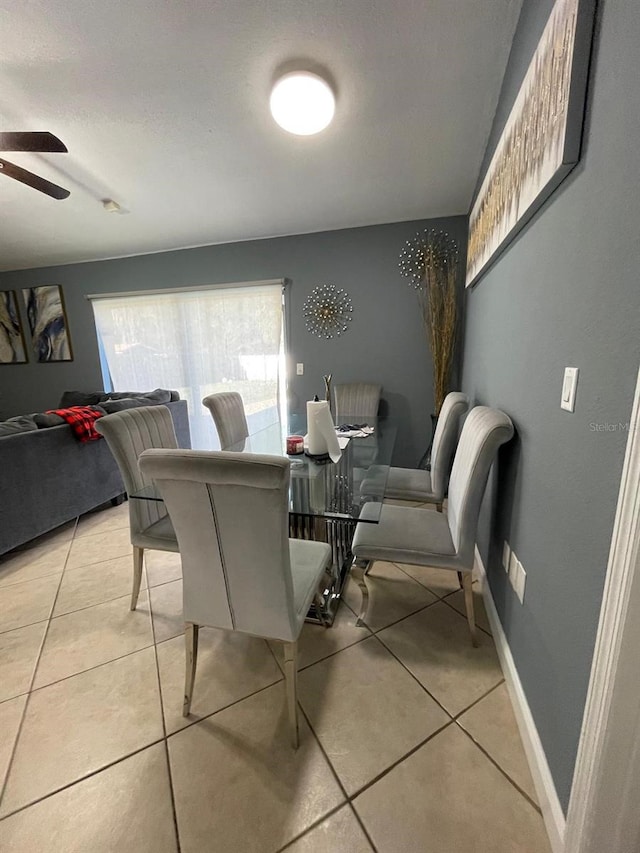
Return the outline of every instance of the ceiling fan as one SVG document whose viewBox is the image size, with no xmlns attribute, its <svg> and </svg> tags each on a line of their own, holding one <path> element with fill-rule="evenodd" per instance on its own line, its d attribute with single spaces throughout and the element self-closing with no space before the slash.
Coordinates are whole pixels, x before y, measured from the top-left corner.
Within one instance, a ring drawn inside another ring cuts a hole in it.
<svg viewBox="0 0 640 853">
<path fill-rule="evenodd" d="M 7 151 L 41 153 L 67 153 L 68 149 L 57 137 L 48 132 L 6 132 L 0 134 L 0 151 Z M 70 195 L 69 191 L 31 172 L 5 160 L 0 158 L 0 173 L 19 181 L 57 200 L 65 199 Z"/>
</svg>

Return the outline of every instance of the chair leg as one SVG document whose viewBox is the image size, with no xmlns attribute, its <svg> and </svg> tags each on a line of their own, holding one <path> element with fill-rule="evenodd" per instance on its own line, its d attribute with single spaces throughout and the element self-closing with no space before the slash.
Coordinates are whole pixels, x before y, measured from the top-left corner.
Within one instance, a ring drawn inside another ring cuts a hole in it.
<svg viewBox="0 0 640 853">
<path fill-rule="evenodd" d="M 185 646 L 186 658 L 185 681 L 183 708 L 183 716 L 187 717 L 190 713 L 197 662 L 199 626 L 193 623 L 185 623 Z"/>
<path fill-rule="evenodd" d="M 362 597 L 361 608 L 356 623 L 356 628 L 364 625 L 367 614 L 369 599 L 369 594 L 365 579 L 371 564 L 369 561 L 363 560 L 356 558 L 352 564 L 351 573 L 354 579 L 358 584 L 360 588 Z"/>
<path fill-rule="evenodd" d="M 473 584 L 472 572 L 463 572 L 463 583 L 466 613 L 471 635 L 473 647 L 478 647 L 477 633 L 476 630 L 474 610 L 473 591 L 472 582 Z"/>
<path fill-rule="evenodd" d="M 457 572 L 459 583 L 461 589 L 464 589 L 463 573 L 461 572 Z"/>
<path fill-rule="evenodd" d="M 298 749 L 299 743 L 298 713 L 297 708 L 297 642 L 284 642 L 285 683 L 289 721 L 291 734 L 291 742 L 294 749 Z"/>
<path fill-rule="evenodd" d="M 133 545 L 133 586 L 130 606 L 130 610 L 133 611 L 136 609 L 141 583 L 143 566 L 143 559 L 144 549 Z"/>
</svg>

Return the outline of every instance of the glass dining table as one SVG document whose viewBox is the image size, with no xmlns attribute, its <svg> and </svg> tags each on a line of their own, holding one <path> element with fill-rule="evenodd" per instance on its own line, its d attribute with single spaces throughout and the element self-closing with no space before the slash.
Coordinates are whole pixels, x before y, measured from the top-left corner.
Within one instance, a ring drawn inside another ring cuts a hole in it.
<svg viewBox="0 0 640 853">
<path fill-rule="evenodd" d="M 331 546 L 332 559 L 323 590 L 321 611 L 313 604 L 307 620 L 331 625 L 335 617 L 341 593 L 352 562 L 351 542 L 364 505 L 369 504 L 363 523 L 375 524 L 379 522 L 389 469 L 397 432 L 395 424 L 388 419 L 368 418 L 351 416 L 342 420 L 345 425 L 367 425 L 374 430 L 368 435 L 349 435 L 349 431 L 337 432 L 343 455 L 337 462 L 311 457 L 305 454 L 290 455 L 289 525 L 291 537 L 327 542 Z M 255 432 L 227 450 L 238 452 L 286 456 L 286 435 L 306 435 L 306 418 L 302 415 L 289 415 L 289 424 L 275 423 Z M 163 501 L 154 483 L 129 495 L 129 499 Z"/>
</svg>

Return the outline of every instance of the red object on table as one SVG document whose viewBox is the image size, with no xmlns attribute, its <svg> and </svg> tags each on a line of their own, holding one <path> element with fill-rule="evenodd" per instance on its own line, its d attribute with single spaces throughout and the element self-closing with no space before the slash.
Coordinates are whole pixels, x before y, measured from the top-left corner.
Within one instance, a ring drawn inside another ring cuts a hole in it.
<svg viewBox="0 0 640 853">
<path fill-rule="evenodd" d="M 302 436 L 296 435 L 287 436 L 286 443 L 286 452 L 290 455 L 296 455 L 304 453 L 304 440 Z"/>
</svg>

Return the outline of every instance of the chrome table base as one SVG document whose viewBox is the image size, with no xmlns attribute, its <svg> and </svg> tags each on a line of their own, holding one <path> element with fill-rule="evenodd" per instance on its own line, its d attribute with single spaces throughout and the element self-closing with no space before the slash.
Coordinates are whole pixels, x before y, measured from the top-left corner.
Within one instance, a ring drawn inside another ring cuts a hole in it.
<svg viewBox="0 0 640 853">
<path fill-rule="evenodd" d="M 351 545 L 357 520 L 353 519 L 328 519 L 290 514 L 290 537 L 295 538 L 307 539 L 326 542 L 331 546 L 332 560 L 321 595 L 321 604 L 314 602 L 308 614 L 306 621 L 327 626 L 332 625 L 337 611 L 342 590 L 352 562 Z"/>
</svg>

